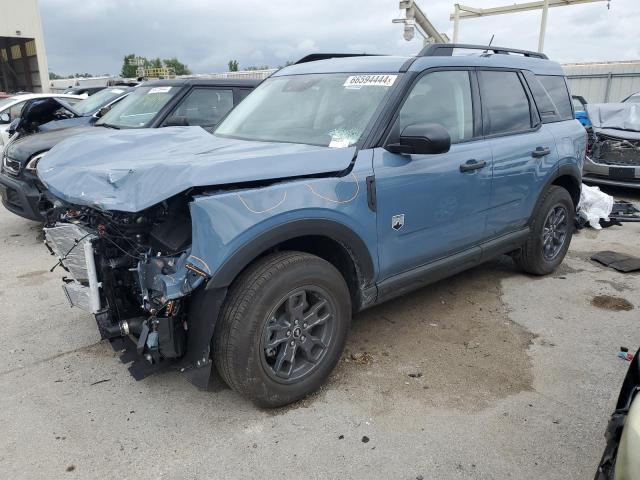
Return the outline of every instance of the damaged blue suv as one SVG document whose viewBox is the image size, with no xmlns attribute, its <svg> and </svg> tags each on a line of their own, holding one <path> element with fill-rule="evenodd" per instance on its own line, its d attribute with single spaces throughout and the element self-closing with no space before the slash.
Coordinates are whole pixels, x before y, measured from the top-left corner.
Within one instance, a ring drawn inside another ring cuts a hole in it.
<svg viewBox="0 0 640 480">
<path fill-rule="evenodd" d="M 570 244 L 586 145 L 585 129 L 574 118 L 570 96 L 560 66 L 538 53 L 495 47 L 445 44 L 427 46 L 418 56 L 312 55 L 273 74 L 224 119 L 213 134 L 196 127 L 169 127 L 157 130 L 101 131 L 64 140 L 39 162 L 36 172 L 51 198 L 45 241 L 67 272 L 63 286 L 71 304 L 93 312 L 103 337 L 130 343 L 140 357 L 129 368 L 138 378 L 167 365 L 185 372 L 194 383 L 206 387 L 213 364 L 228 385 L 260 406 L 275 407 L 295 401 L 319 388 L 339 361 L 353 313 L 508 253 L 524 271 L 540 276 L 552 272 L 562 261 Z M 453 54 L 465 48 L 479 53 L 462 56 Z"/>
</svg>

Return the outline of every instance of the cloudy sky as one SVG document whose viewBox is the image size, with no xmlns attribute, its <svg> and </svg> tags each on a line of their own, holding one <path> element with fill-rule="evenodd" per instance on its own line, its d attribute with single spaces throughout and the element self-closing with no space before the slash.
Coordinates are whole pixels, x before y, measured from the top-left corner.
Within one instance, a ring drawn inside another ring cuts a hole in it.
<svg viewBox="0 0 640 480">
<path fill-rule="evenodd" d="M 241 1 L 197 0 L 40 0 L 41 12 L 50 71 L 62 74 L 79 72 L 104 73 L 119 73 L 124 54 L 133 53 L 148 57 L 177 57 L 197 73 L 226 71 L 228 59 L 237 59 L 241 67 L 264 64 L 278 66 L 312 52 L 333 52 L 348 51 L 378 53 L 412 54 L 419 50 L 422 41 L 405 42 L 402 37 L 402 25 L 392 24 L 391 20 L 400 16 L 397 0 L 247 0 Z M 545 51 L 551 58 L 564 62 L 640 59 L 640 0 L 612 0 L 609 11 L 605 2 L 550 9 Z M 494 45 L 537 49 L 540 11 L 461 21 L 460 41 L 466 43 L 486 43 L 495 34 Z M 453 9 L 453 0 L 417 0 L 437 28 L 452 37 L 452 24 L 448 18 Z M 465 0 L 465 4 L 476 7 L 488 7 L 514 3 L 510 0 Z"/>
</svg>

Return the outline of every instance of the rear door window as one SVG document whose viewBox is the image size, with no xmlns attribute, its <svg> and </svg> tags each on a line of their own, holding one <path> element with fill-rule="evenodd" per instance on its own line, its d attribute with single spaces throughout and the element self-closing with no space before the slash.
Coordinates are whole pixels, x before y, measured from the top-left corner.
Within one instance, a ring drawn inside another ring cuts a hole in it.
<svg viewBox="0 0 640 480">
<path fill-rule="evenodd" d="M 484 112 L 486 112 L 484 124 L 484 134 L 489 135 L 515 133 L 530 130 L 533 126 L 529 100 L 518 74 L 510 71 L 480 71 L 481 94 Z"/>
<path fill-rule="evenodd" d="M 570 120 L 574 118 L 573 113 L 570 95 L 564 77 L 562 76 L 536 75 L 536 76 L 551 98 L 556 106 L 561 120 Z"/>
</svg>

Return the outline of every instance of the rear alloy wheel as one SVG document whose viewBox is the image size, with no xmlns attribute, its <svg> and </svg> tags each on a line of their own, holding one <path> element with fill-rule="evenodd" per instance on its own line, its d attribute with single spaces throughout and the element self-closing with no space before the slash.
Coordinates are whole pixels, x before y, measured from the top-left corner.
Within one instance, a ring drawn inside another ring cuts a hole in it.
<svg viewBox="0 0 640 480">
<path fill-rule="evenodd" d="M 531 232 L 525 244 L 514 256 L 514 260 L 523 271 L 536 275 L 544 275 L 553 272 L 563 260 L 569 247 L 574 229 L 575 208 L 571 197 L 568 191 L 561 187 L 555 185 L 550 187 L 543 193 L 530 226 Z"/>
<path fill-rule="evenodd" d="M 213 340 L 214 361 L 220 374 L 229 386 L 258 405 L 266 407 L 282 406 L 307 396 L 323 384 L 341 356 L 350 322 L 351 310 L 350 294 L 344 278 L 332 264 L 318 257 L 306 253 L 289 251 L 268 255 L 255 262 L 232 285 L 222 310 Z"/>
</svg>

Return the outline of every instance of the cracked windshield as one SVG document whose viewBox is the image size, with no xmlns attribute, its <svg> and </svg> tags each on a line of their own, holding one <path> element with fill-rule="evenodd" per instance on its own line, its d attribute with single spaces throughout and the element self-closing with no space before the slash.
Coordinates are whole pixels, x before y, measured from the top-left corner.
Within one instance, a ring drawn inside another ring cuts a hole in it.
<svg viewBox="0 0 640 480">
<path fill-rule="evenodd" d="M 389 90 L 397 79 L 397 75 L 375 74 L 360 75 L 346 74 L 311 74 L 298 76 L 274 77 L 267 80 L 236 108 L 218 128 L 215 133 L 220 136 L 250 140 L 306 144 L 339 148 L 347 147 L 357 143 Z"/>
</svg>

